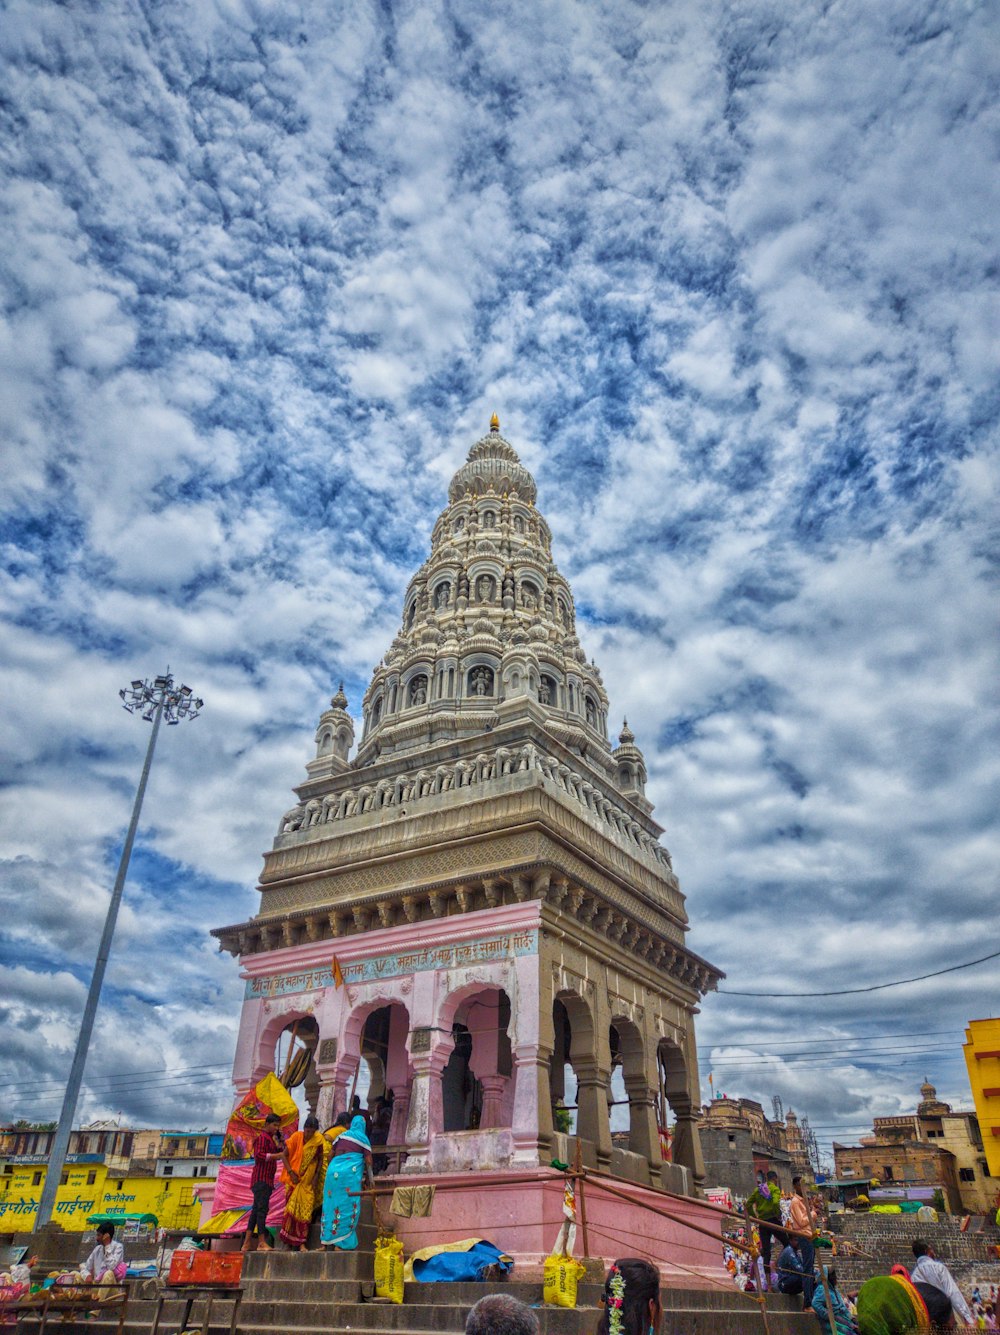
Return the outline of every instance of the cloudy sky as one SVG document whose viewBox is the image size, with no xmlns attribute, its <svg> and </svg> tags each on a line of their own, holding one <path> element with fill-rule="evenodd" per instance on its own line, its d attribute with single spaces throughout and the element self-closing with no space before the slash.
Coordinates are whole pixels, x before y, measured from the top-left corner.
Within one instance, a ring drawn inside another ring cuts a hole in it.
<svg viewBox="0 0 1000 1335">
<path fill-rule="evenodd" d="M 996 754 L 997 220 L 998 38 L 995 8 L 972 0 L 681 0 L 495 5 L 5 0 L 0 28 L 0 297 L 2 800 L 0 1117 L 54 1117 L 146 739 L 146 726 L 118 708 L 118 686 L 169 667 L 207 700 L 200 720 L 163 733 L 88 1070 L 81 1116 L 199 1127 L 223 1118 L 241 987 L 206 931 L 254 913 L 259 862 L 311 754 L 315 720 L 342 676 L 355 711 L 372 668 L 396 631 L 405 581 L 422 559 L 450 477 L 494 410 L 536 478 L 559 564 L 574 584 L 585 645 L 646 752 L 657 811 L 690 904 L 692 946 L 727 971 L 730 990 L 796 993 L 849 988 L 925 973 L 996 951 Z M 959 1045 L 966 1020 L 1000 1010 L 997 962 L 883 993 L 821 998 L 709 997 L 699 1024 L 705 1086 L 792 1105 L 829 1141 L 911 1106 L 925 1073 L 957 1104 L 970 1102 Z"/>
</svg>

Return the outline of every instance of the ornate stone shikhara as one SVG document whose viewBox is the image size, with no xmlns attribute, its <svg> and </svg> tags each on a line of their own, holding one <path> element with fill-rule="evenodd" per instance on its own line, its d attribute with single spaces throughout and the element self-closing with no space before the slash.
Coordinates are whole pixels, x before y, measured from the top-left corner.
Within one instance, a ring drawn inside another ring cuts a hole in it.
<svg viewBox="0 0 1000 1335">
<path fill-rule="evenodd" d="M 448 505 L 434 527 L 429 558 L 409 582 L 400 628 L 363 697 L 363 733 L 353 760 L 354 727 L 342 689 L 321 718 L 298 804 L 284 816 L 261 876 L 261 909 L 251 921 L 215 930 L 223 948 L 240 955 L 248 981 L 235 1074 L 241 1089 L 270 1067 L 281 1029 L 308 1015 L 317 1041 L 307 1096 L 328 1117 L 348 1094 L 361 1058 L 371 1067 L 374 1092 L 393 1091 L 392 1143 L 407 1146 L 406 1170 L 547 1162 L 570 1151 L 552 1118 L 566 1092 L 566 1068 L 575 1075 L 577 1127 L 586 1160 L 640 1181 L 692 1187 L 703 1177 L 694 1119 L 700 1103 L 693 1021 L 701 994 L 716 985 L 721 973 L 685 947 L 685 902 L 645 794 L 645 761 L 626 723 L 613 750 L 607 738 L 608 699 L 598 670 L 579 646 L 571 589 L 552 561 L 550 529 L 535 507 L 536 486 L 494 420 L 451 482 Z M 612 1071 L 622 1067 L 629 1125 L 628 1148 L 612 1146 L 608 1109 Z M 662 1163 L 668 1105 L 676 1120 L 672 1166 Z M 330 971 L 334 954 L 345 983 L 337 987 Z"/>
</svg>

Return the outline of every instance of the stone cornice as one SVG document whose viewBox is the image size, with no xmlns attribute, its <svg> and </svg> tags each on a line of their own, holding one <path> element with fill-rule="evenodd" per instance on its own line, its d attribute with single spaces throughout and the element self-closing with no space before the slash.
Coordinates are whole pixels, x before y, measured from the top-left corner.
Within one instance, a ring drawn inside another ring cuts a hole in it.
<svg viewBox="0 0 1000 1335">
<path fill-rule="evenodd" d="M 615 965 L 627 973 L 630 958 L 633 975 L 639 962 L 689 989 L 686 1005 L 716 986 L 724 974 L 685 946 L 676 930 L 669 935 L 641 920 L 634 900 L 621 907 L 566 873 L 563 863 L 574 861 L 549 840 L 521 850 L 515 844 L 525 833 L 518 832 L 492 844 L 492 862 L 504 870 L 485 875 L 472 869 L 449 881 L 440 878 L 427 884 L 377 890 L 335 905 L 265 913 L 250 921 L 213 930 L 222 948 L 244 958 L 276 949 L 364 936 L 367 941 L 369 931 L 398 925 L 449 920 L 451 931 L 456 930 L 455 916 L 539 900 L 553 916 L 549 920 L 575 939 L 590 941 L 592 953 L 606 956 L 609 943 L 614 946 Z M 537 856 L 516 866 L 504 865 L 504 852 L 515 855 L 519 851 L 535 852 Z M 467 848 L 460 851 L 463 866 L 476 862 Z"/>
</svg>

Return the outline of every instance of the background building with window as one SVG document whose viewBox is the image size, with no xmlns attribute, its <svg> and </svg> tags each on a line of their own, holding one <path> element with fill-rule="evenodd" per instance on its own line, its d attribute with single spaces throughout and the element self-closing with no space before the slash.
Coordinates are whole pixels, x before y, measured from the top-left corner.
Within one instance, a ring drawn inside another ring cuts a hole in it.
<svg viewBox="0 0 1000 1335">
<path fill-rule="evenodd" d="M 954 1213 L 984 1214 L 996 1209 L 1000 1180 L 990 1174 L 977 1114 L 971 1111 L 954 1111 L 950 1105 L 938 1099 L 935 1087 L 927 1081 L 921 1088 L 921 1100 L 912 1114 L 874 1119 L 873 1134 L 856 1146 L 833 1145 L 837 1179 L 878 1179 L 882 1190 L 904 1189 L 914 1200 L 940 1187 L 948 1210 Z"/>
<path fill-rule="evenodd" d="M 85 1231 L 87 1219 L 94 1214 L 155 1214 L 159 1226 L 169 1229 L 197 1228 L 201 1205 L 195 1193 L 202 1184 L 216 1176 L 224 1136 L 153 1129 L 127 1129 L 110 1122 L 99 1122 L 74 1130 L 56 1198 L 54 1219 L 67 1231 Z M 0 1128 L 0 1238 L 31 1229 L 43 1188 L 54 1130 L 17 1125 Z"/>
</svg>

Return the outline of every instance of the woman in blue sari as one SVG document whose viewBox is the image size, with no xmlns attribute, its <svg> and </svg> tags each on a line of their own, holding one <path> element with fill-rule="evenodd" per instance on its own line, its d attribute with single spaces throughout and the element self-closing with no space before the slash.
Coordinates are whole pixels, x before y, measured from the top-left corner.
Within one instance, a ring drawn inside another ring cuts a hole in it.
<svg viewBox="0 0 1000 1335">
<path fill-rule="evenodd" d="M 334 1142 L 324 1184 L 321 1229 L 321 1244 L 343 1250 L 355 1250 L 358 1246 L 357 1228 L 360 1215 L 365 1165 L 371 1163 L 371 1146 L 364 1117 L 359 1114 L 353 1117 L 347 1130 L 340 1134 Z"/>
</svg>

